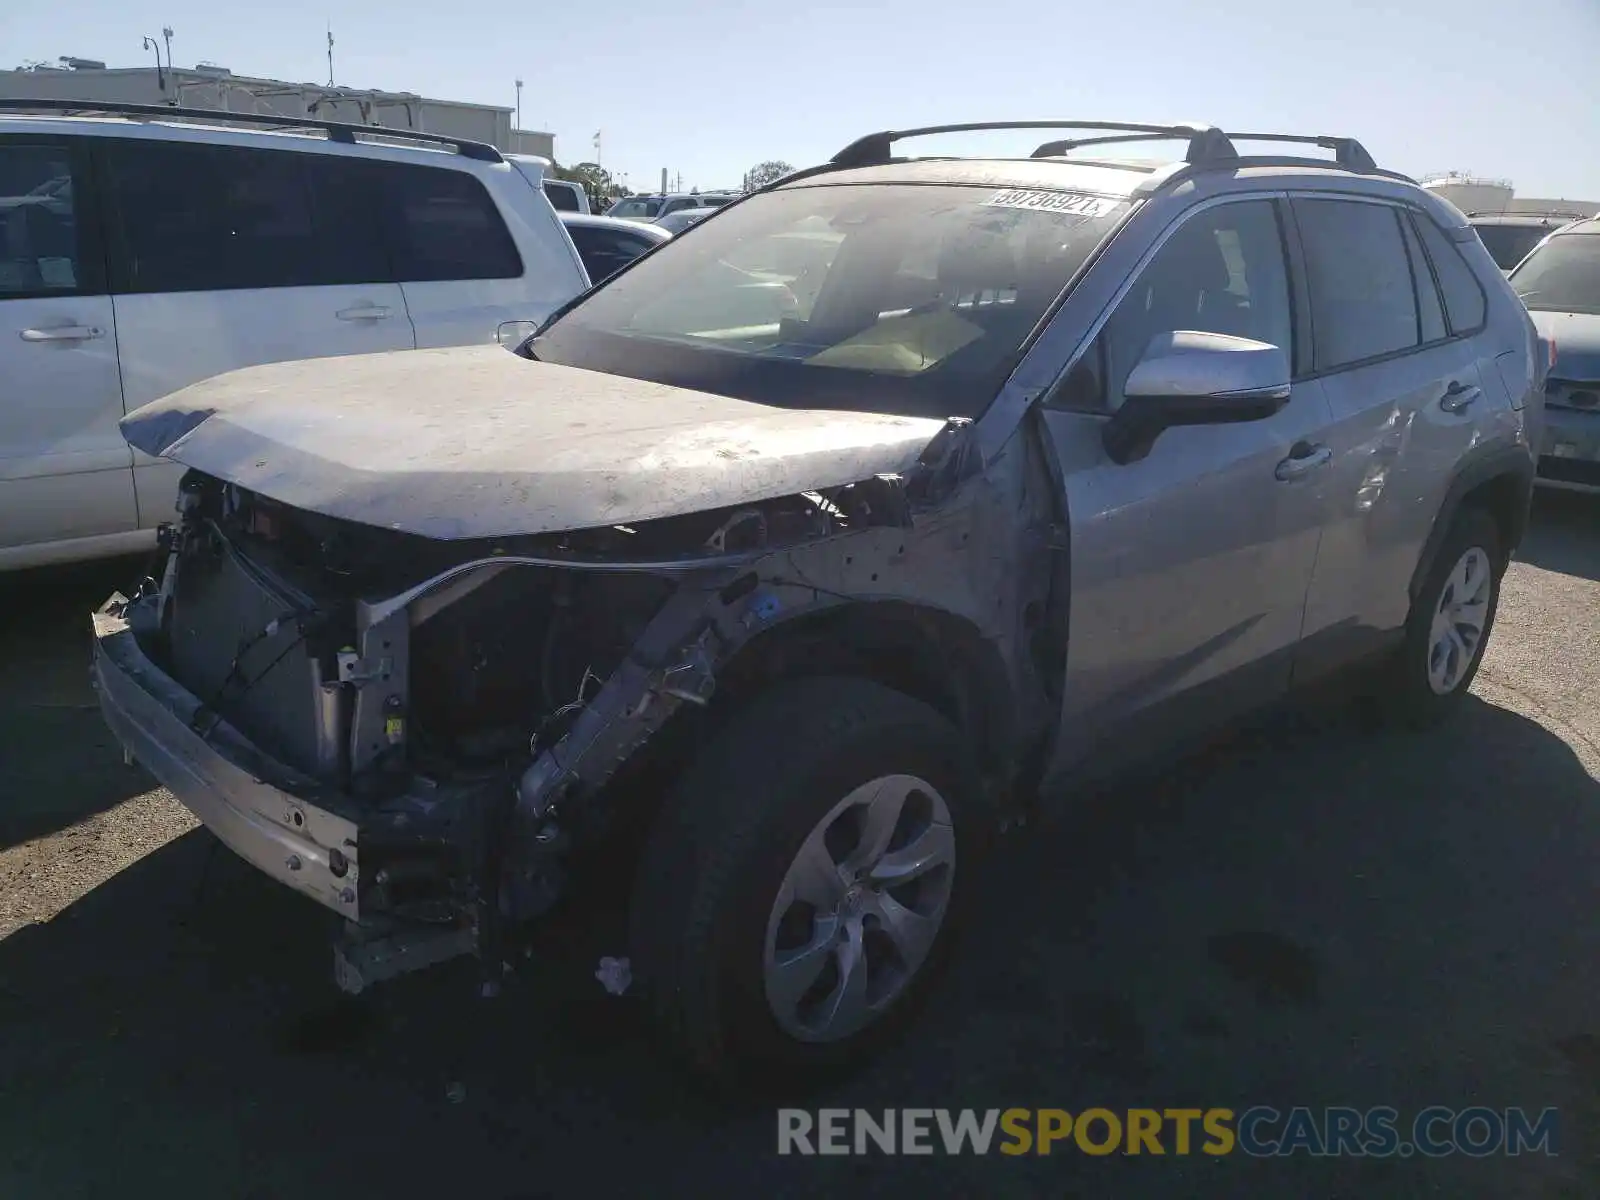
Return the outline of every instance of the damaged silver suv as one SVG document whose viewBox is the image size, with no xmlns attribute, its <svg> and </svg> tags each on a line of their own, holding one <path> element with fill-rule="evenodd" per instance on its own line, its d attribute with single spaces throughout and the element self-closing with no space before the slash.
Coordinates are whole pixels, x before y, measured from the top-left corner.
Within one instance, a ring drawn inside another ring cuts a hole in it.
<svg viewBox="0 0 1600 1200">
<path fill-rule="evenodd" d="M 909 1012 L 970 896 L 978 848 L 1080 779 L 1187 742 L 1350 667 L 1375 666 L 1384 709 L 1410 722 L 1434 720 L 1462 701 L 1492 627 L 1500 577 L 1527 521 L 1545 366 L 1530 319 L 1461 214 L 1343 139 L 1229 134 L 1208 127 L 1031 123 L 874 133 L 815 167 L 733 203 L 556 313 L 521 349 L 467 348 L 260 366 L 189 387 L 125 418 L 131 445 L 187 466 L 159 577 L 94 613 L 94 670 L 105 717 L 128 748 L 235 852 L 343 918 L 333 961 L 346 990 L 462 953 L 476 953 L 494 985 L 505 948 L 633 831 L 631 970 L 668 1040 L 700 1072 L 730 1085 L 794 1080 L 852 1062 Z M 911 136 L 994 128 L 1066 131 L 1027 158 L 903 158 L 892 145 Z M 1082 144 L 1185 140 L 1171 165 L 1073 156 Z M 1235 139 L 1322 145 L 1333 158 L 1240 156 Z"/>
</svg>

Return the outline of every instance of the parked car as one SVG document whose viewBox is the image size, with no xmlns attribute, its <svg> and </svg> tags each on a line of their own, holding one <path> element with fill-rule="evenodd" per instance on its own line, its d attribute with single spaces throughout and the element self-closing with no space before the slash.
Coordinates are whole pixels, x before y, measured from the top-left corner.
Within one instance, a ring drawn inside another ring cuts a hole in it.
<svg viewBox="0 0 1600 1200">
<path fill-rule="evenodd" d="M 1408 725 L 1437 722 L 1463 703 L 1492 628 L 1502 574 L 1527 522 L 1544 373 L 1532 320 L 1460 213 L 1339 138 L 1334 159 L 1243 157 L 1217 128 L 1124 125 L 1130 141 L 1186 139 L 1184 162 L 1074 160 L 1057 141 L 1025 160 L 897 158 L 896 142 L 989 125 L 870 135 L 663 246 L 561 310 L 517 354 L 475 349 L 259 366 L 182 390 L 123 422 L 132 445 L 188 466 L 164 575 L 93 615 L 97 694 L 115 736 L 239 855 L 345 920 L 334 958 L 345 989 L 473 950 L 497 984 L 512 940 L 567 894 L 574 871 L 612 888 L 632 877 L 629 966 L 667 1045 L 719 1085 L 785 1087 L 856 1063 L 912 1012 L 976 887 L 989 838 L 1074 795 L 1073 782 L 1142 763 L 1344 673 L 1369 671 L 1381 713 Z M 821 268 L 826 278 L 772 304 L 773 285 Z"/>
<path fill-rule="evenodd" d="M 1498 266 L 1507 274 L 1546 236 L 1583 215 L 1577 212 L 1502 212 L 1498 213 L 1471 213 L 1469 220 Z"/>
<path fill-rule="evenodd" d="M 721 194 L 678 193 L 674 194 L 638 195 L 621 198 L 607 210 L 607 215 L 617 218 L 652 222 L 682 209 L 701 207 L 720 207 L 739 197 L 734 194 Z"/>
<path fill-rule="evenodd" d="M 657 225 L 614 219 L 606 216 L 562 212 L 559 217 L 576 247 L 592 284 L 597 284 L 657 245 L 671 239 L 672 233 Z"/>
<path fill-rule="evenodd" d="M 679 233 L 706 217 L 717 211 L 716 207 L 700 206 L 696 207 L 677 209 L 655 220 L 653 224 L 671 233 Z"/>
<path fill-rule="evenodd" d="M 240 367 L 285 359 L 493 342 L 502 320 L 539 320 L 588 285 L 582 266 L 529 168 L 509 165 L 494 147 L 447 137 L 285 118 L 101 103 L 89 117 L 82 102 L 6 100 L 0 108 L 0 399 L 0 570 L 154 548 L 156 526 L 169 518 L 179 467 L 130 450 L 116 426 L 125 413 L 187 384 Z"/>
<path fill-rule="evenodd" d="M 1545 393 L 1546 418 L 1538 465 L 1538 482 L 1551 487 L 1592 492 L 1600 491 L 1600 217 L 1572 223 L 1542 241 L 1510 276 L 1510 283 L 1531 313 L 1535 325 L 1552 348 Z"/>
</svg>

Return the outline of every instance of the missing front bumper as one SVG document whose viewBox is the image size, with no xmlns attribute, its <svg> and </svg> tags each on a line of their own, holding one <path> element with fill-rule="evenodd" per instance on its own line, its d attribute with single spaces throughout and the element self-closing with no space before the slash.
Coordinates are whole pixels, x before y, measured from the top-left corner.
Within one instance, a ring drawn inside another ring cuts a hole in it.
<svg viewBox="0 0 1600 1200">
<path fill-rule="evenodd" d="M 221 722 L 203 736 L 193 727 L 200 701 L 154 664 L 144 653 L 123 614 L 114 607 L 92 615 L 94 639 L 92 675 L 103 716 L 124 747 L 231 850 L 269 876 L 352 921 L 360 917 L 359 835 L 355 821 L 336 813 L 318 785 L 268 757 L 231 726 Z"/>
</svg>

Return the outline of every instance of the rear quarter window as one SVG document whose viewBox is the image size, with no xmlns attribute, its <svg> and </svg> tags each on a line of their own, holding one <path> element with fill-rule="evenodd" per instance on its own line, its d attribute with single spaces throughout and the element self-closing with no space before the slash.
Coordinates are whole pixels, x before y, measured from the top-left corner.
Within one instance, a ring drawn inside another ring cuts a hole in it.
<svg viewBox="0 0 1600 1200">
<path fill-rule="evenodd" d="M 401 282 L 520 278 L 524 267 L 512 237 L 487 190 L 477 178 L 464 171 L 385 162 L 378 165 L 382 201 L 396 277 Z"/>
<path fill-rule="evenodd" d="M 1469 334 L 1482 328 L 1486 319 L 1486 297 L 1482 286 L 1455 244 L 1434 221 L 1422 214 L 1417 214 L 1417 224 L 1437 277 L 1451 331 L 1455 335 Z"/>
</svg>

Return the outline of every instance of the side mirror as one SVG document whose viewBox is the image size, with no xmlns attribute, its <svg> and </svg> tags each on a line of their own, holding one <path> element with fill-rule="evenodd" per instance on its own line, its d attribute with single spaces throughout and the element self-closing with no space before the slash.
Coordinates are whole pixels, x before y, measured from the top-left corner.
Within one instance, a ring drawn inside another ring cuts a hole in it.
<svg viewBox="0 0 1600 1200">
<path fill-rule="evenodd" d="M 1277 346 L 1255 340 L 1209 332 L 1177 331 L 1155 335 L 1125 382 L 1123 402 L 1103 428 L 1103 444 L 1110 459 L 1122 465 L 1144 458 L 1162 432 L 1173 426 L 1239 423 L 1264 419 L 1280 411 L 1290 398 L 1290 368 L 1286 352 Z"/>
</svg>

